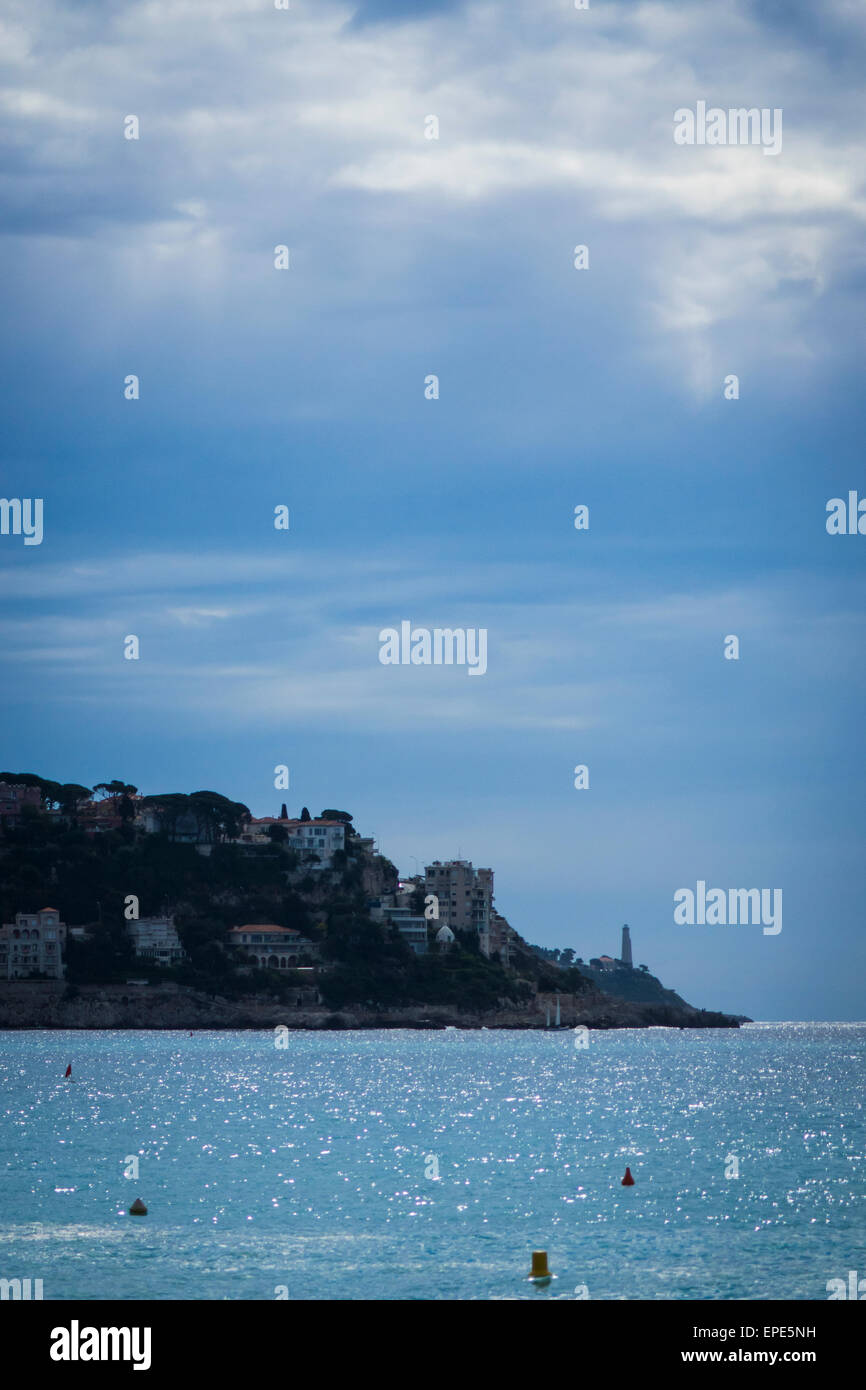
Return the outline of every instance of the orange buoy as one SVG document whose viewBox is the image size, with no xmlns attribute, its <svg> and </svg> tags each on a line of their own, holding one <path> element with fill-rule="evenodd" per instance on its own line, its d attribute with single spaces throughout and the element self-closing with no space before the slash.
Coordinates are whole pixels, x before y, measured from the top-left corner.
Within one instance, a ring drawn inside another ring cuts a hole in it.
<svg viewBox="0 0 866 1390">
<path fill-rule="evenodd" d="M 625 1175 L 621 1182 L 621 1186 L 631 1186 L 635 1185 L 635 1180 L 631 1174 L 630 1167 L 626 1167 Z"/>
</svg>

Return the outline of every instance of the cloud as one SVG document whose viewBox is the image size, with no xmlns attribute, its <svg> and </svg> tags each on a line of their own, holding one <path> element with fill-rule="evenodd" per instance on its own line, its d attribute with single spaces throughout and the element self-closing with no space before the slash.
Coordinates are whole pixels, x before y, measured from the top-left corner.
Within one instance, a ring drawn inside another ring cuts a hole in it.
<svg viewBox="0 0 866 1390">
<path fill-rule="evenodd" d="M 574 207 L 571 235 L 599 249 L 616 230 L 618 256 L 630 258 L 624 314 L 649 319 L 670 348 L 717 365 L 713 336 L 722 320 L 749 331 L 742 361 L 762 351 L 809 358 L 810 303 L 833 287 L 863 236 L 865 162 L 856 77 L 845 68 L 828 82 L 828 55 L 811 42 L 808 9 L 799 8 L 779 43 L 780 10 L 765 5 L 609 4 L 581 14 L 561 5 L 412 4 L 393 3 L 325 4 L 278 13 L 255 3 L 151 2 L 135 6 L 12 6 L 5 67 L 15 132 L 3 155 L 7 234 L 32 231 L 79 240 L 108 262 L 105 273 L 146 304 L 155 293 L 203 302 L 250 292 L 278 241 L 291 242 L 303 272 L 293 280 L 293 313 L 310 328 L 324 309 L 375 302 L 393 274 L 394 237 L 383 236 L 375 205 L 380 199 L 404 202 L 410 224 L 446 219 L 452 236 L 489 244 L 491 269 L 505 225 L 530 259 L 552 255 L 535 209 L 541 199 L 557 219 Z M 783 154 L 772 161 L 753 148 L 680 148 L 672 143 L 672 110 L 700 98 L 719 103 L 782 107 L 786 126 Z M 857 12 L 840 2 L 832 11 L 833 34 L 863 37 Z M 341 264 L 306 288 L 314 246 L 325 244 Z M 422 294 L 423 266 L 407 260 L 399 287 L 404 300 Z M 354 198 L 352 245 L 338 244 L 346 197 Z M 131 110 L 142 120 L 140 142 L 122 139 L 122 118 Z M 441 122 L 440 140 L 424 139 L 424 118 L 434 112 Z M 703 392 L 709 368 L 692 373 L 691 388 Z M 771 311 L 767 331 L 755 323 L 758 305 Z"/>
<path fill-rule="evenodd" d="M 127 555 L 116 565 L 83 567 L 71 592 L 61 585 L 62 567 L 28 572 L 41 605 L 33 616 L 0 619 L 0 637 L 7 660 L 6 697 L 24 697 L 36 666 L 63 667 L 63 680 L 42 692 L 56 704 L 86 702 L 112 708 L 122 691 L 124 707 L 150 710 L 154 719 L 168 697 L 178 719 L 206 716 L 230 728 L 278 726 L 286 719 L 311 728 L 327 728 L 336 717 L 343 729 L 381 732 L 415 728 L 467 733 L 473 730 L 555 731 L 636 730 L 656 750 L 678 744 L 691 702 L 698 698 L 705 742 L 717 710 L 725 715 L 739 688 L 722 653 L 723 638 L 734 630 L 744 645 L 744 668 L 768 680 L 777 663 L 786 673 L 788 705 L 776 714 L 771 738 L 799 733 L 800 708 L 811 679 L 797 669 L 805 645 L 817 670 L 832 669 L 864 634 L 855 609 L 840 608 L 833 587 L 790 577 L 740 589 L 721 580 L 677 589 L 656 580 L 636 598 L 584 573 L 584 593 L 570 595 L 569 566 L 552 561 L 536 566 L 465 561 L 458 572 L 414 560 L 410 567 L 397 551 L 366 559 L 297 553 L 264 564 L 257 554 Z M 471 680 L 460 667 L 383 667 L 378 660 L 380 630 L 407 618 L 417 626 L 487 627 L 488 674 Z M 125 661 L 122 640 L 130 632 L 141 639 L 141 662 Z M 302 586 L 301 576 L 319 575 L 314 589 Z"/>
<path fill-rule="evenodd" d="M 362 28 L 368 25 L 411 21 L 456 11 L 462 7 L 464 0 L 361 0 L 350 22 L 350 28 Z"/>
<path fill-rule="evenodd" d="M 463 849 L 492 863 L 524 930 L 561 945 L 577 904 L 589 924 L 623 916 L 670 922 L 669 883 L 697 865 L 760 856 L 770 883 L 801 874 L 801 920 L 823 921 L 826 882 L 845 887 L 833 919 L 852 942 L 861 928 L 854 844 L 863 834 L 851 773 L 863 688 L 863 595 L 856 540 L 823 533 L 824 500 L 857 484 L 856 374 L 864 319 L 862 76 L 866 14 L 850 0 L 606 1 L 579 13 L 565 0 L 421 4 L 318 0 L 278 12 L 265 0 L 90 0 L 85 4 L 7 0 L 0 28 L 4 129 L 0 151 L 0 280 L 6 311 L 3 492 L 46 497 L 46 544 L 0 543 L 0 635 L 9 762 L 84 781 L 109 764 L 159 785 L 213 786 L 273 810 L 272 766 L 288 759 L 309 804 L 349 804 L 413 854 Z M 487 626 L 489 672 L 380 666 L 377 632 L 406 617 L 422 626 Z M 673 145 L 673 110 L 696 102 L 784 109 L 783 152 Z M 727 960 L 770 995 L 776 980 L 723 945 Z M 571 508 L 586 500 L 593 528 L 572 547 Z M 274 543 L 272 507 L 291 503 L 293 532 Z M 120 385 L 127 371 L 141 375 L 142 400 L 127 406 Z M 590 764 L 592 793 L 574 792 L 570 768 Z M 741 401 L 721 400 L 726 373 L 741 376 Z M 441 374 L 441 400 L 422 400 L 426 373 Z M 292 271 L 274 271 L 274 245 L 291 246 Z M 721 640 L 739 634 L 742 660 L 725 662 Z M 123 660 L 123 637 L 141 637 L 141 661 Z M 577 243 L 590 245 L 589 273 L 571 265 Z M 140 118 L 141 140 L 122 138 L 128 113 Z M 427 115 L 439 117 L 440 140 L 424 139 Z"/>
</svg>

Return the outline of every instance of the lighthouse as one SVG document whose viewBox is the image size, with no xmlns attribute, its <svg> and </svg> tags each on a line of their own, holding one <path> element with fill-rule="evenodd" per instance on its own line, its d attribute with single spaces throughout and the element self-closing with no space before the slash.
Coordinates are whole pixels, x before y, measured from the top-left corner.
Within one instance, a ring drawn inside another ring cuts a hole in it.
<svg viewBox="0 0 866 1390">
<path fill-rule="evenodd" d="M 622 929 L 621 961 L 628 969 L 633 967 L 630 933 L 628 925 L 624 925 Z"/>
</svg>

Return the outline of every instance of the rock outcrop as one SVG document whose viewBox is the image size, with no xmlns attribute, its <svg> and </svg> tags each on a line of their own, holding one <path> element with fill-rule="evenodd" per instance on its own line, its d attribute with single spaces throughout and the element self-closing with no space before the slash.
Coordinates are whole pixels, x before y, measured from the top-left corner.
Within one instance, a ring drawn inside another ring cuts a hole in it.
<svg viewBox="0 0 866 1390">
<path fill-rule="evenodd" d="M 284 1025 L 290 1029 L 373 1028 L 432 1028 L 545 1029 L 548 1008 L 553 1019 L 556 997 L 539 995 L 523 1007 L 506 1006 L 481 1012 L 434 1005 L 378 1010 L 353 1006 L 336 1012 L 323 1006 L 292 1007 L 262 995 L 230 1000 L 175 986 L 146 986 L 124 985 L 68 987 L 59 982 L 0 982 L 0 1029 L 259 1029 Z M 662 1026 L 683 1028 L 736 1027 L 740 1021 L 729 1015 L 659 1004 L 638 1004 L 592 992 L 585 994 L 560 996 L 561 1025 L 566 1029 L 581 1025 L 595 1029 Z"/>
</svg>

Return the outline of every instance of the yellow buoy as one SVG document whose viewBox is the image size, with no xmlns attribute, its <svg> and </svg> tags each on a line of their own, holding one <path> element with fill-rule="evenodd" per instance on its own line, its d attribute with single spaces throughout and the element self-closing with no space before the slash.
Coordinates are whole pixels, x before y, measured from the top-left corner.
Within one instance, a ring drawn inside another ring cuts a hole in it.
<svg viewBox="0 0 866 1390">
<path fill-rule="evenodd" d="M 136 1198 L 129 1209 L 129 1214 L 134 1215 L 147 1215 L 147 1207 L 140 1198 Z"/>
<path fill-rule="evenodd" d="M 532 1266 L 529 1275 L 527 1276 L 529 1280 L 540 1284 L 547 1283 L 554 1277 L 549 1269 L 547 1251 L 533 1251 L 532 1256 Z"/>
</svg>

